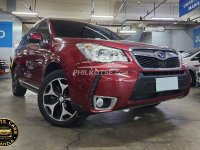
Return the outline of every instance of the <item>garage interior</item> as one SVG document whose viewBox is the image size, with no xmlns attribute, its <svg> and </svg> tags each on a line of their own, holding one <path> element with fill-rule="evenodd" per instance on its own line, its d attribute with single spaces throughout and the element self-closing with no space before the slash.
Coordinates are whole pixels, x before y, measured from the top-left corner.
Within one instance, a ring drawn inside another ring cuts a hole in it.
<svg viewBox="0 0 200 150">
<path fill-rule="evenodd" d="M 180 150 L 199 150 L 200 142 L 200 117 L 199 113 L 200 107 L 200 89 L 194 84 L 188 96 L 182 99 L 167 101 L 152 109 L 141 108 L 121 110 L 107 113 L 102 113 L 89 116 L 81 127 L 66 128 L 55 127 L 44 120 L 39 111 L 37 103 L 37 94 L 30 91 L 23 97 L 14 97 L 12 94 L 11 73 L 7 72 L 0 76 L 0 118 L 8 118 L 12 120 L 17 124 L 19 131 L 18 139 L 11 145 L 7 147 L 0 147 L 3 150 L 41 150 L 45 149 L 60 150 L 70 150 L 74 149 L 87 150 L 109 150 L 113 149 L 120 150 L 130 149 L 139 150 L 169 150 L 173 149 Z M 141 42 L 159 46 L 165 48 L 172 48 L 178 51 L 187 53 L 189 50 L 200 47 L 197 40 L 195 30 L 200 29 L 200 6 L 192 10 L 186 14 L 180 15 L 180 0 L 92 0 L 32 0 L 0 0 L 0 22 L 12 22 L 12 45 L 6 47 L 0 44 L 0 60 L 4 60 L 10 65 L 10 56 L 12 59 L 23 35 L 38 21 L 44 18 L 64 18 L 70 20 L 88 23 L 104 27 L 118 34 L 126 40 L 130 41 Z M 194 76 L 194 81 L 196 81 L 196 73 L 194 67 L 198 68 L 200 65 L 187 66 L 189 70 Z M 22 12 L 30 13 L 28 15 Z"/>
</svg>

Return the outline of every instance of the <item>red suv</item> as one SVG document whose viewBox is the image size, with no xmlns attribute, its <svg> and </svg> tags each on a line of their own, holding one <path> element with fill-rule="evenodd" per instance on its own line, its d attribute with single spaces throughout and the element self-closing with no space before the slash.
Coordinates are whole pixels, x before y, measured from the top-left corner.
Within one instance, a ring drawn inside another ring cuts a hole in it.
<svg viewBox="0 0 200 150">
<path fill-rule="evenodd" d="M 190 77 L 186 67 L 182 64 L 178 54 L 173 50 L 140 43 L 132 42 L 123 40 L 120 36 L 107 29 L 89 24 L 64 20 L 54 19 L 43 19 L 34 26 L 23 38 L 19 46 L 16 50 L 16 55 L 12 67 L 12 80 L 13 94 L 16 96 L 24 96 L 27 89 L 32 91 L 38 93 L 38 102 L 39 108 L 44 118 L 52 124 L 58 126 L 72 126 L 79 125 L 90 114 L 114 111 L 121 109 L 140 107 L 154 107 L 160 103 L 167 100 L 185 97 L 189 93 L 190 85 Z"/>
</svg>

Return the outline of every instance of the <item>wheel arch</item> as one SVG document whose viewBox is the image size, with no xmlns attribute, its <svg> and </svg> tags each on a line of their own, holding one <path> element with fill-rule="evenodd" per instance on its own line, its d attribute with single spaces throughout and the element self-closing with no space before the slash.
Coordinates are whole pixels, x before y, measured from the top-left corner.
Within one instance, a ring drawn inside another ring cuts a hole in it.
<svg viewBox="0 0 200 150">
<path fill-rule="evenodd" d="M 196 84 L 196 73 L 191 69 L 189 69 L 189 73 L 191 77 L 192 81 L 191 85 L 193 88 Z"/>
<path fill-rule="evenodd" d="M 49 74 L 57 70 L 64 69 L 61 64 L 60 64 L 57 62 L 52 62 L 48 64 L 45 70 L 44 74 L 44 78 Z"/>
<path fill-rule="evenodd" d="M 195 72 L 191 69 L 189 69 L 189 71 L 190 75 L 194 75 L 192 77 L 194 76 L 195 78 Z"/>
<path fill-rule="evenodd" d="M 12 59 L 10 56 L 10 69 L 11 73 L 13 73 L 13 69 L 17 67 L 17 63 L 15 59 Z"/>
</svg>

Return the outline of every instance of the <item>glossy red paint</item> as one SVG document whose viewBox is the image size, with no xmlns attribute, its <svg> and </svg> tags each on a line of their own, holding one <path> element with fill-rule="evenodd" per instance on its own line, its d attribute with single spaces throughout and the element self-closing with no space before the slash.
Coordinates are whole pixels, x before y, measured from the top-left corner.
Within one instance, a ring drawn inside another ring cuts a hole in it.
<svg viewBox="0 0 200 150">
<path fill-rule="evenodd" d="M 42 39 L 42 34 L 40 33 L 30 33 L 29 36 L 29 40 L 32 41 L 41 41 Z"/>
<path fill-rule="evenodd" d="M 127 41 L 113 41 L 92 39 L 74 38 L 60 38 L 56 37 L 54 29 L 49 20 L 47 20 L 50 34 L 50 41 L 42 46 L 38 43 L 29 43 L 19 50 L 15 58 L 15 66 L 18 66 L 18 71 L 19 79 L 24 81 L 30 84 L 35 87 L 39 88 L 45 77 L 48 67 L 53 63 L 59 64 L 59 65 L 65 72 L 66 78 L 69 84 L 70 96 L 73 103 L 82 107 L 85 112 L 91 113 L 95 113 L 118 110 L 119 109 L 127 108 L 150 104 L 157 103 L 167 100 L 184 97 L 189 93 L 190 85 L 187 86 L 182 93 L 174 94 L 166 96 L 160 96 L 155 98 L 151 98 L 137 101 L 130 100 L 130 96 L 133 91 L 138 79 L 140 72 L 154 72 L 163 71 L 163 70 L 152 69 L 150 70 L 142 68 L 138 65 L 131 55 L 130 48 L 150 48 L 159 49 L 159 47 L 142 43 L 139 43 Z M 111 47 L 123 50 L 128 59 L 128 62 L 102 63 L 92 62 L 86 59 L 84 55 L 80 52 L 76 46 L 77 43 L 93 43 L 109 47 Z M 110 74 L 102 75 L 93 94 L 95 95 L 104 96 L 115 97 L 117 98 L 117 102 L 113 109 L 104 111 L 100 110 L 96 110 L 92 107 L 91 102 L 89 95 L 95 78 L 95 74 L 80 75 L 82 74 L 74 74 L 74 71 L 91 70 L 97 71 L 100 70 L 109 71 L 111 67 L 116 69 Z M 173 69 L 165 69 L 164 71 L 178 71 L 176 70 L 183 71 L 189 77 L 187 69 L 183 65 L 179 68 Z M 29 37 L 33 39 L 41 40 L 40 33 L 30 33 Z M 115 71 L 125 71 L 129 74 L 119 74 Z M 101 69 L 96 68 L 101 65 Z M 119 70 L 119 65 L 121 67 Z"/>
<path fill-rule="evenodd" d="M 4 70 L 0 69 L 0 76 L 4 74 L 5 73 Z"/>
</svg>

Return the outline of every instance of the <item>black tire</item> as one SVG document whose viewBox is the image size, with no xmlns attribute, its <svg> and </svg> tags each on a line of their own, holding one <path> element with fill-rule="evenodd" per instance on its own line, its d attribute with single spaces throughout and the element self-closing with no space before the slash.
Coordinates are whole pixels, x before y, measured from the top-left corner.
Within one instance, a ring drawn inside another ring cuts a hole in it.
<svg viewBox="0 0 200 150">
<path fill-rule="evenodd" d="M 158 104 L 154 104 L 141 107 L 141 108 L 145 108 L 150 109 L 154 108 L 160 104 L 161 103 L 156 103 Z"/>
<path fill-rule="evenodd" d="M 53 125 L 61 127 L 74 127 L 79 126 L 83 123 L 87 116 L 86 114 L 77 111 L 75 112 L 72 107 L 71 102 L 69 95 L 69 91 L 67 81 L 63 70 L 58 70 L 49 74 L 44 80 L 41 86 L 40 87 L 38 95 L 38 104 L 40 111 L 42 115 L 47 121 Z M 66 113 L 64 115 L 63 111 L 64 112 Z"/>
<path fill-rule="evenodd" d="M 194 72 L 190 70 L 189 72 L 192 79 L 192 81 L 191 86 L 194 87 L 196 86 L 196 77 Z"/>
<path fill-rule="evenodd" d="M 14 96 L 24 96 L 26 93 L 27 89 L 21 86 L 21 85 L 18 79 L 16 71 L 16 68 L 14 68 L 12 74 L 12 91 Z"/>
</svg>

